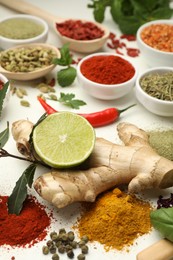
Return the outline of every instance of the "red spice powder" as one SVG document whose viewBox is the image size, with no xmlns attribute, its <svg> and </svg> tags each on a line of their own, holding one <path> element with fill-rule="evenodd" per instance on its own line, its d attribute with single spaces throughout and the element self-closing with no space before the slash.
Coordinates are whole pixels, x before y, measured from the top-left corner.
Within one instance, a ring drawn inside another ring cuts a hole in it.
<svg viewBox="0 0 173 260">
<path fill-rule="evenodd" d="M 4 85 L 4 82 L 0 80 L 0 91 L 3 87 Z"/>
<path fill-rule="evenodd" d="M 133 66 L 127 61 L 120 57 L 111 55 L 107 56 L 106 56 L 98 55 L 100 56 L 96 56 L 86 59 L 81 65 L 81 73 L 88 79 L 95 82 L 102 84 L 117 84 L 125 82 L 129 80 L 134 76 L 135 72 L 135 70 Z"/>
<path fill-rule="evenodd" d="M 141 38 L 145 43 L 151 47 L 152 47 L 161 51 L 169 52 L 173 52 L 173 25 L 165 24 L 153 24 L 143 29 L 141 33 Z"/>
<path fill-rule="evenodd" d="M 20 214 L 21 215 L 8 214 L 7 204 L 8 196 L 0 196 L 0 245 L 6 245 L 22 247 L 26 246 L 30 247 L 36 243 L 43 240 L 47 234 L 46 228 L 50 225 L 50 218 L 47 214 L 44 207 L 33 197 L 28 197 L 24 203 L 24 206 Z"/>
<path fill-rule="evenodd" d="M 104 35 L 104 31 L 102 30 L 92 22 L 83 22 L 80 20 L 67 20 L 64 22 L 60 23 L 56 23 L 56 27 L 60 34 L 67 37 L 77 40 L 93 40 L 99 38 L 100 38 Z"/>
</svg>

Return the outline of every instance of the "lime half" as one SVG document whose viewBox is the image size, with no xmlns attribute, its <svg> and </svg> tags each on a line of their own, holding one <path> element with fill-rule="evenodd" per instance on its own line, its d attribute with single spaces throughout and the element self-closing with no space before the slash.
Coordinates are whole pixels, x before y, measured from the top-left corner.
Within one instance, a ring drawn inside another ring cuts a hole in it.
<svg viewBox="0 0 173 260">
<path fill-rule="evenodd" d="M 81 116 L 70 112 L 61 112 L 59 113 L 55 113 L 48 116 L 40 123 L 36 126 L 33 132 L 33 144 L 36 152 L 43 161 L 48 165 L 57 168 L 65 168 L 74 166 L 79 164 L 86 160 L 89 156 L 93 150 L 95 142 L 95 132 L 93 128 L 87 120 Z"/>
</svg>

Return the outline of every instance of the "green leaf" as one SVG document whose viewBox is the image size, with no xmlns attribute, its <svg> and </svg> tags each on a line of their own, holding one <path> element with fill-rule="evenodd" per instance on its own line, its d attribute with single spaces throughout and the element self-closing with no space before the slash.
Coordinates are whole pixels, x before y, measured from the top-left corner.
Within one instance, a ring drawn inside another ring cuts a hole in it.
<svg viewBox="0 0 173 260">
<path fill-rule="evenodd" d="M 62 87 L 66 87 L 71 85 L 74 81 L 76 77 L 76 69 L 73 67 L 68 67 L 68 68 L 60 70 L 57 74 L 57 80 L 60 86 Z"/>
<path fill-rule="evenodd" d="M 151 212 L 150 214 L 151 222 L 154 228 L 158 230 L 164 237 L 173 242 L 173 207 L 169 207 L 171 208 L 161 208 L 157 210 Z"/>
<path fill-rule="evenodd" d="M 13 190 L 11 195 L 9 196 L 8 201 L 8 210 L 9 214 L 14 214 L 19 215 L 22 209 L 23 205 L 24 202 L 27 196 L 27 184 L 30 188 L 32 186 L 34 174 L 36 169 L 37 164 L 31 164 L 23 173 L 16 183 L 16 185 Z"/>
<path fill-rule="evenodd" d="M 60 54 L 61 54 L 60 58 L 57 58 L 53 59 L 53 63 L 57 65 L 64 66 L 68 66 L 72 63 L 72 59 L 69 49 L 69 45 L 67 42 L 66 45 L 65 43 L 61 49 L 60 47 Z"/>
<path fill-rule="evenodd" d="M 87 7 L 89 8 L 93 8 L 93 13 L 95 21 L 100 22 L 98 23 L 102 23 L 104 20 L 106 7 L 110 6 L 112 1 L 113 0 L 94 0 L 91 2 L 93 2 L 92 4 L 88 4 Z"/>
<path fill-rule="evenodd" d="M 3 146 L 4 148 L 4 146 L 8 140 L 9 138 L 9 122 L 7 122 L 7 128 L 3 131 L 0 133 L 0 150 Z"/>
<path fill-rule="evenodd" d="M 169 7 L 169 2 L 171 1 L 157 0 L 148 0 L 144 1 L 140 0 L 113 0 L 112 3 L 110 11 L 112 16 L 113 20 L 118 24 L 121 31 L 126 34 L 136 34 L 136 32 L 141 25 L 149 21 L 159 19 L 164 19 L 168 18 L 169 19 L 172 15 L 173 14 L 173 10 Z"/>
<path fill-rule="evenodd" d="M 9 85 L 9 82 L 6 82 L 3 87 L 0 91 L 0 118 L 1 116 L 2 111 L 5 95 L 6 97 L 6 93 Z"/>
<path fill-rule="evenodd" d="M 60 93 L 60 98 L 57 100 L 62 103 L 63 103 L 63 104 L 75 109 L 79 109 L 80 106 L 86 105 L 87 104 L 83 101 L 82 100 L 74 99 L 75 95 L 71 93 L 72 94 L 66 93 L 68 94 Z"/>
</svg>

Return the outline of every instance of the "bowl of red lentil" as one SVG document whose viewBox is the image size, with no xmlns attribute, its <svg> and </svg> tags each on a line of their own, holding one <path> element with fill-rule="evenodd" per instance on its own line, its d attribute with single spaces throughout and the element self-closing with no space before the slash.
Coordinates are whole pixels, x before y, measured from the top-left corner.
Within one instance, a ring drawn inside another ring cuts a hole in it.
<svg viewBox="0 0 173 260">
<path fill-rule="evenodd" d="M 146 62 L 150 67 L 161 66 L 173 66 L 173 20 L 169 20 L 165 19 L 166 20 L 157 20 L 146 23 L 139 28 L 137 32 L 137 43 L 141 53 L 146 61 Z"/>
<path fill-rule="evenodd" d="M 132 89 L 135 84 L 135 82 L 137 75 L 137 69 L 131 62 L 128 58 L 122 57 L 122 55 L 100 52 L 102 53 L 95 53 L 87 56 L 80 60 L 77 67 L 77 78 L 81 88 L 88 94 L 96 98 L 104 100 L 111 100 L 120 98 L 128 94 Z"/>
<path fill-rule="evenodd" d="M 3 110 L 5 108 L 9 101 L 10 97 L 10 84 L 9 84 L 7 89 L 5 97 L 3 101 Z M 4 76 L 4 75 L 0 73 L 0 92 L 2 90 L 5 84 L 6 83 L 10 81 Z"/>
<path fill-rule="evenodd" d="M 152 68 L 148 69 L 142 73 L 138 76 L 136 81 L 135 92 L 137 100 L 149 111 L 157 115 L 167 117 L 173 117 L 173 67 L 154 67 L 156 68 Z"/>
</svg>

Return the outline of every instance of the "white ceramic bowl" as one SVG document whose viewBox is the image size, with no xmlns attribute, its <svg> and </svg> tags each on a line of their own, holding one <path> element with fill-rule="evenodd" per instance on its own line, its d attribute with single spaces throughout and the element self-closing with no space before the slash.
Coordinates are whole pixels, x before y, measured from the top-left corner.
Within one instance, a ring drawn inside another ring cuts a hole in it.
<svg viewBox="0 0 173 260">
<path fill-rule="evenodd" d="M 173 67 L 158 67 L 156 68 L 151 68 L 142 73 L 137 77 L 135 91 L 136 96 L 139 102 L 149 111 L 157 115 L 168 117 L 172 117 L 173 115 L 173 101 L 167 101 L 156 98 L 151 96 L 144 91 L 141 87 L 140 82 L 143 77 L 149 74 L 156 73 L 160 73 L 173 72 Z"/>
<path fill-rule="evenodd" d="M 16 15 L 12 15 L 6 18 L 1 20 L 0 23 L 6 21 L 10 19 L 28 19 L 38 24 L 43 26 L 43 32 L 37 36 L 31 38 L 25 39 L 12 39 L 1 36 L 0 37 L 0 47 L 5 50 L 6 49 L 13 47 L 17 45 L 20 45 L 34 43 L 44 43 L 47 41 L 48 33 L 48 26 L 46 22 L 42 19 L 38 17 L 30 15 L 20 14 Z"/>
<path fill-rule="evenodd" d="M 77 68 L 77 78 L 81 88 L 87 93 L 92 96 L 99 99 L 106 100 L 111 100 L 120 98 L 124 96 L 130 92 L 135 84 L 135 82 L 137 75 L 137 69 L 129 60 L 129 59 L 121 55 L 109 53 L 103 53 L 97 53 L 89 55 L 79 61 Z M 129 62 L 134 68 L 135 72 L 132 78 L 125 82 L 118 84 L 101 84 L 90 80 L 83 75 L 81 71 L 81 66 L 84 61 L 93 57 L 95 56 L 114 56 L 119 57 L 124 60 Z"/>
<path fill-rule="evenodd" d="M 10 97 L 10 84 L 9 84 L 6 94 L 6 95 L 3 101 L 3 110 L 5 108 L 9 101 Z M 0 82 L 1 80 L 4 84 L 9 81 L 4 75 L 0 73 Z"/>
<path fill-rule="evenodd" d="M 166 66 L 173 66 L 173 52 L 171 52 L 161 51 L 147 45 L 141 38 L 141 33 L 143 30 L 145 28 L 153 24 L 166 24 L 173 25 L 173 20 L 169 19 L 171 20 L 164 19 L 166 20 L 157 20 L 146 23 L 139 28 L 137 32 L 137 43 L 140 51 L 147 64 L 151 67 Z"/>
</svg>

